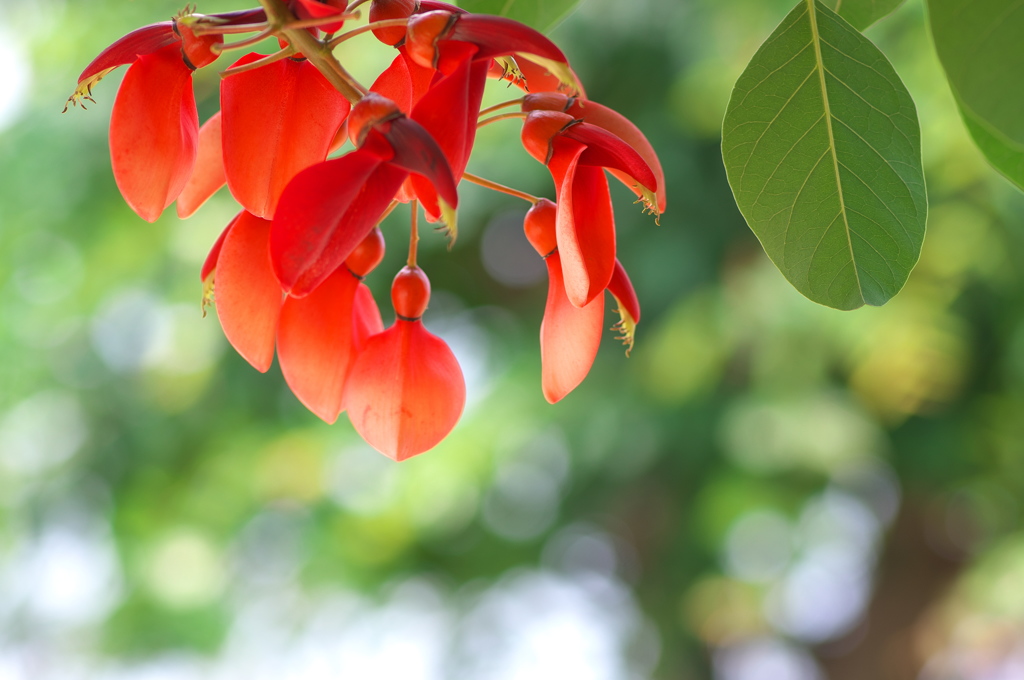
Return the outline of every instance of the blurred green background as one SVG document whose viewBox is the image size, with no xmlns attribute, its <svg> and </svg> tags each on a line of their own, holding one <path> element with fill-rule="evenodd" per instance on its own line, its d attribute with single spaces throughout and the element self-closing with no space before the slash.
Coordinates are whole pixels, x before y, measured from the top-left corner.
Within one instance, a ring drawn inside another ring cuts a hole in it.
<svg viewBox="0 0 1024 680">
<path fill-rule="evenodd" d="M 227 346 L 214 316 L 201 318 L 199 268 L 213 240 L 238 208 L 224 190 L 187 222 L 170 211 L 146 225 L 123 204 L 111 176 L 105 131 L 121 70 L 96 87 L 96 105 L 59 114 L 83 67 L 117 36 L 180 10 L 174 1 L 0 0 L 0 473 L 0 679 L 13 680 L 252 678 L 426 680 L 864 679 L 1009 680 L 1024 677 L 1024 273 L 1024 198 L 988 168 L 963 131 L 927 36 L 923 6 L 912 0 L 868 31 L 899 71 L 919 106 L 931 209 L 924 254 L 905 289 L 887 307 L 840 313 L 802 299 L 772 266 L 737 211 L 722 169 L 718 132 L 731 87 L 753 52 L 791 7 L 777 0 L 587 0 L 554 32 L 592 97 L 634 119 L 658 149 L 668 178 L 669 210 L 657 227 L 615 186 L 620 258 L 632 275 L 644 312 L 631 359 L 609 334 L 588 380 L 560 404 L 550 407 L 541 396 L 537 336 L 545 295 L 544 270 L 520 232 L 526 203 L 463 185 L 459 243 L 449 254 L 441 236 L 426 235 L 420 260 L 436 288 L 426 326 L 448 340 L 465 368 L 470 398 L 460 425 L 438 448 L 399 466 L 362 444 L 345 419 L 330 427 L 304 411 L 275 369 L 259 375 Z M 540 195 L 554 196 L 549 174 L 520 148 L 515 121 L 484 127 L 469 170 Z M 388 323 L 387 286 L 404 258 L 408 213 L 399 209 L 384 227 L 393 249 L 370 281 Z M 368 36 L 347 43 L 341 59 L 367 84 L 391 56 Z M 195 78 L 202 120 L 217 109 L 218 75 L 228 57 Z M 490 84 L 488 104 L 514 96 L 502 84 Z M 227 0 L 210 0 L 199 11 L 241 9 Z"/>
</svg>

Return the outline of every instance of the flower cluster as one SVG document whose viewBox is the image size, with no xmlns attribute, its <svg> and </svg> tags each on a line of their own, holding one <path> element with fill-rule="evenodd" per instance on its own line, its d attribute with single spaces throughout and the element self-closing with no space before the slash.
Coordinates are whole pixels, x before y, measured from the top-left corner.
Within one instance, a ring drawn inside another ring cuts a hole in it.
<svg viewBox="0 0 1024 680">
<path fill-rule="evenodd" d="M 329 424 L 344 410 L 363 439 L 397 461 L 433 448 L 454 427 L 465 405 L 465 385 L 459 364 L 446 343 L 425 328 L 422 321 L 431 294 L 427 275 L 416 265 L 417 212 L 440 224 L 453 242 L 457 234 L 458 185 L 462 179 L 531 201 L 525 223 L 526 236 L 546 263 L 550 286 L 541 330 L 542 388 L 547 401 L 558 402 L 584 379 L 595 358 L 604 325 L 604 290 L 614 295 L 621 318 L 617 326 L 630 349 L 640 310 L 633 288 L 616 256 L 614 217 L 606 171 L 632 189 L 647 209 L 659 216 L 665 209 L 664 179 L 658 159 L 644 135 L 622 115 L 588 99 L 561 49 L 537 31 L 506 18 L 468 13 L 446 3 L 429 0 L 370 0 L 368 24 L 335 36 L 367 0 L 261 0 L 259 9 L 203 16 L 188 8 L 170 21 L 139 28 L 108 47 L 83 72 L 70 104 L 90 100 L 94 84 L 116 67 L 130 64 L 114 103 L 110 127 L 111 164 L 116 183 L 129 206 L 145 220 L 154 221 L 175 200 L 179 216 L 188 217 L 225 183 L 242 208 L 216 241 L 202 269 L 205 305 L 214 301 L 225 335 L 238 352 L 259 371 L 268 370 L 276 353 L 284 377 L 297 399 Z M 557 200 L 537 198 L 465 172 L 480 125 L 521 119 L 524 148 L 551 171 Z M 386 330 L 373 295 L 362 280 L 384 257 L 384 237 L 378 226 L 396 204 L 413 203 L 408 265 L 395 276 L 391 292 L 396 321 Z M 244 48 L 274 36 L 282 49 L 272 55 L 245 54 L 221 74 L 220 111 L 200 126 L 190 77 L 226 51 Z M 393 61 L 367 89 L 353 78 L 332 53 L 339 43 L 368 32 L 397 51 Z M 525 93 L 517 99 L 480 110 L 487 79 L 507 80 Z M 231 43 L 225 37 L 249 34 Z"/>
</svg>

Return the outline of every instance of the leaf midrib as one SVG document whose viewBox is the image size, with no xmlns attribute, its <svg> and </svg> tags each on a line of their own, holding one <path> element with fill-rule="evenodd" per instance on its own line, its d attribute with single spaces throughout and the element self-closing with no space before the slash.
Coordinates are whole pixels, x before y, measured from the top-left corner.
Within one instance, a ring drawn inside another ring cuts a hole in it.
<svg viewBox="0 0 1024 680">
<path fill-rule="evenodd" d="M 819 76 L 830 152 L 832 157 L 838 196 L 840 204 L 840 213 L 842 217 L 858 293 L 863 300 L 864 295 L 852 243 L 851 233 L 844 196 L 840 172 L 840 167 L 837 155 L 825 74 L 825 70 L 821 50 L 821 40 L 817 24 L 815 0 L 806 0 L 810 25 L 811 37 L 815 52 L 816 66 Z"/>
</svg>

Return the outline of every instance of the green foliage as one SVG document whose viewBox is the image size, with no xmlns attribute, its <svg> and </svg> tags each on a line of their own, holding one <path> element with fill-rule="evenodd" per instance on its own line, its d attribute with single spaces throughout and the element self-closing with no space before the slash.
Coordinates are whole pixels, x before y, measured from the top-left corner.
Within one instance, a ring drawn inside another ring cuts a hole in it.
<svg viewBox="0 0 1024 680">
<path fill-rule="evenodd" d="M 825 0 L 824 4 L 844 18 L 855 28 L 859 30 L 864 30 L 881 18 L 889 14 L 902 4 L 903 0 Z"/>
<path fill-rule="evenodd" d="M 512 18 L 543 32 L 550 30 L 568 15 L 580 0 L 461 0 L 457 5 L 471 12 L 485 13 Z"/>
<path fill-rule="evenodd" d="M 723 152 L 727 171 L 738 205 L 769 256 L 797 289 L 812 300 L 840 309 L 884 304 L 901 289 L 920 255 L 927 209 L 915 104 L 886 58 L 872 43 L 821 3 L 800 2 L 754 56 L 737 83 L 726 116 L 723 131 Z"/>
<path fill-rule="evenodd" d="M 978 118 L 973 112 L 958 101 L 958 107 L 964 123 L 974 142 L 992 165 L 996 169 L 1019 188 L 1024 189 L 1024 144 L 1016 143 L 990 128 L 986 123 Z"/>
<path fill-rule="evenodd" d="M 1024 86 L 1021 82 L 1021 75 L 1024 71 L 1024 51 L 1021 46 L 1024 29 L 1024 6 L 999 0 L 928 0 L 929 14 L 935 47 L 961 111 L 965 123 L 975 142 L 993 166 L 1019 187 L 1024 188 Z"/>
</svg>

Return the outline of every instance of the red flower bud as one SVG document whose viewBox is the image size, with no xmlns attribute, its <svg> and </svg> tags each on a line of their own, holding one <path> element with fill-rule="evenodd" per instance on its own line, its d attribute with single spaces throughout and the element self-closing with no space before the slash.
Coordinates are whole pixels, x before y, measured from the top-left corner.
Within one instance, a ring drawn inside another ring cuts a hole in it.
<svg viewBox="0 0 1024 680">
<path fill-rule="evenodd" d="M 423 316 L 428 304 L 430 295 L 430 283 L 423 271 L 417 267 L 411 267 L 405 266 L 396 276 L 393 282 L 391 294 L 393 306 L 398 316 L 406 320 L 416 320 Z"/>
<path fill-rule="evenodd" d="M 417 0 L 372 0 L 369 12 L 369 19 L 370 23 L 387 20 L 406 18 L 412 15 L 417 9 Z M 400 45 L 406 38 L 406 27 L 375 28 L 372 33 L 382 42 L 388 45 Z"/>
</svg>

